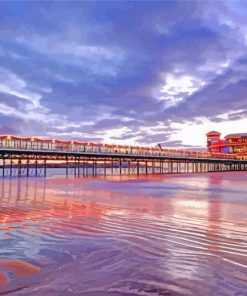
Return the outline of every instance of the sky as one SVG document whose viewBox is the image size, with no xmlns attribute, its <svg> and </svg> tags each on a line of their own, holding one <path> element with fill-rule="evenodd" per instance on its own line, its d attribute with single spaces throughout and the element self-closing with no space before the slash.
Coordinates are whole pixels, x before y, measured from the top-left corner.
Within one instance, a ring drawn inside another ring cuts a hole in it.
<svg viewBox="0 0 247 296">
<path fill-rule="evenodd" d="M 247 131 L 247 1 L 241 1 L 70 1 L 16 1 L 0 1 L 0 134 L 10 134 L 111 143 L 154 146 L 161 142 L 163 147 L 189 148 L 194 147 L 205 147 L 206 140 L 205 133 L 214 129 L 225 135 L 231 133 Z"/>
</svg>

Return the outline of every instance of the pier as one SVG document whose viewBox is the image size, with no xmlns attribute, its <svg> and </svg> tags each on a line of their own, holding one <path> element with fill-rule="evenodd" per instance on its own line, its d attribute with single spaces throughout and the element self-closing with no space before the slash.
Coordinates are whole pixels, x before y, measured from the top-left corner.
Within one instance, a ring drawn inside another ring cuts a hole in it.
<svg viewBox="0 0 247 296">
<path fill-rule="evenodd" d="M 247 160 L 237 159 L 234 154 L 230 154 L 203 152 L 199 152 L 187 150 L 167 149 L 152 147 L 113 145 L 73 141 L 64 141 L 52 139 L 41 139 L 32 137 L 28 138 L 23 138 L 15 136 L 0 136 L 0 177 L 46 177 L 48 169 L 55 168 L 61 168 L 66 176 L 83 177 L 94 176 L 92 177 L 112 175 L 170 174 L 191 173 L 219 172 L 230 171 L 243 171 L 247 170 Z"/>
</svg>

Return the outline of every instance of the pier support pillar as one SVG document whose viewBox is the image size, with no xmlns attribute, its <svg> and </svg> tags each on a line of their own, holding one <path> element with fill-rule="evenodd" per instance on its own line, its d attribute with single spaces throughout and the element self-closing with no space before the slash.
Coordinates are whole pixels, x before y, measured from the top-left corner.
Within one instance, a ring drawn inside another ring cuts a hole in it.
<svg viewBox="0 0 247 296">
<path fill-rule="evenodd" d="M 68 179 L 68 156 L 66 156 L 66 176 Z"/>
</svg>

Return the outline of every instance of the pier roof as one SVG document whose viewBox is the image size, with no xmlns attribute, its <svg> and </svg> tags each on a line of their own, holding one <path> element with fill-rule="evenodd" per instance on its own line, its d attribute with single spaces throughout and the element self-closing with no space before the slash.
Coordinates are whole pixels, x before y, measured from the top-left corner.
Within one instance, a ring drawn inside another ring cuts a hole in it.
<svg viewBox="0 0 247 296">
<path fill-rule="evenodd" d="M 247 133 L 235 133 L 233 134 L 229 134 L 225 136 L 225 139 L 230 138 L 240 138 L 247 137 Z"/>
<path fill-rule="evenodd" d="M 207 135 L 215 134 L 219 135 L 222 134 L 216 131 L 211 131 L 206 134 Z"/>
</svg>

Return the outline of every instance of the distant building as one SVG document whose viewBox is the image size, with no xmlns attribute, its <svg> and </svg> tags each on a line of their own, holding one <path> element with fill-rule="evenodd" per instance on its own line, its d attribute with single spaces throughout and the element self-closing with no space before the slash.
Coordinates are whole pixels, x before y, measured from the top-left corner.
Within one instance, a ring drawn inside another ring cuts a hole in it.
<svg viewBox="0 0 247 296">
<path fill-rule="evenodd" d="M 247 133 L 242 133 L 230 134 L 225 136 L 224 139 L 221 139 L 221 133 L 220 133 L 216 131 L 211 131 L 206 134 L 207 138 L 207 147 L 208 151 L 213 153 L 215 152 L 231 154 L 236 154 L 238 158 L 243 159 L 247 159 Z"/>
</svg>

